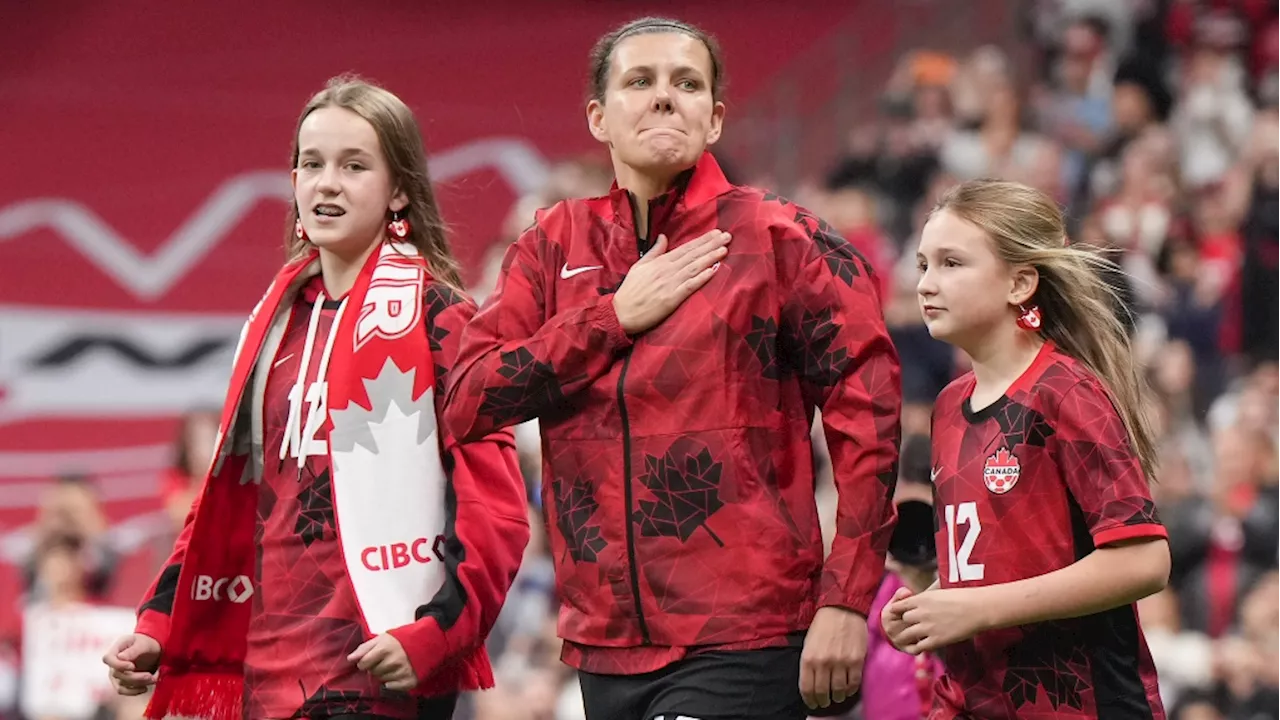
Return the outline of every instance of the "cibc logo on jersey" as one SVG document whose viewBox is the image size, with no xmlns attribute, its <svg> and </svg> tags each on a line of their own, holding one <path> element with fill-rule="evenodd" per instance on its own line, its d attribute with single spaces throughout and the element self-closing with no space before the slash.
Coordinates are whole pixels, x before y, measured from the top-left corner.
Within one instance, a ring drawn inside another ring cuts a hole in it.
<svg viewBox="0 0 1280 720">
<path fill-rule="evenodd" d="M 984 482 L 989 491 L 998 495 L 1002 495 L 1010 491 L 1018 481 L 1020 473 L 1020 462 L 1017 456 L 1007 449 L 1002 447 L 995 453 L 986 459 L 983 476 Z"/>
</svg>

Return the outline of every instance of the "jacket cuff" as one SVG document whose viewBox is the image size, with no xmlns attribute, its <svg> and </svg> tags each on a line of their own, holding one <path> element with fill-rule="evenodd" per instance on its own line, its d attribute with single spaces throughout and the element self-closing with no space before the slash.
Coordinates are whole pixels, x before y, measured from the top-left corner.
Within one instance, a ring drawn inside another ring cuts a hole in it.
<svg viewBox="0 0 1280 720">
<path fill-rule="evenodd" d="M 419 684 L 423 682 L 437 670 L 447 653 L 447 641 L 443 631 L 434 617 L 427 616 L 411 624 L 388 630 L 387 633 L 399 641 L 405 651 Z"/>
<path fill-rule="evenodd" d="M 148 609 L 142 611 L 138 617 L 134 632 L 152 637 L 158 642 L 162 649 L 167 645 L 170 629 L 171 617 L 158 611 Z"/>
<path fill-rule="evenodd" d="M 610 348 L 617 350 L 622 350 L 631 346 L 633 342 L 632 338 L 623 330 L 614 307 L 614 295 L 609 295 L 597 306 L 598 310 L 597 320 L 599 327 L 605 331 Z"/>
</svg>

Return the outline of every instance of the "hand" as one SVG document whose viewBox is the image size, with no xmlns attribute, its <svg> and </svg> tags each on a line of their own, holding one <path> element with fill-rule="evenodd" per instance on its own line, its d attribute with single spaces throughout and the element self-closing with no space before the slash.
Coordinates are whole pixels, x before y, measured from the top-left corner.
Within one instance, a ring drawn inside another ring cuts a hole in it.
<svg viewBox="0 0 1280 720">
<path fill-rule="evenodd" d="M 914 655 L 938 649 L 968 639 L 990 627 L 986 619 L 988 609 L 981 601 L 981 595 L 972 588 L 950 588 L 946 589 L 934 589 L 902 598 L 895 594 L 894 599 L 885 607 L 885 615 L 897 615 L 907 627 L 896 632 L 890 639 L 895 647 Z M 886 636 L 890 632 L 886 624 Z"/>
<path fill-rule="evenodd" d="M 806 636 L 801 658 L 800 675 L 800 693 L 810 709 L 825 708 L 834 703 L 842 702 L 858 690 L 867 649 L 867 623 L 863 616 L 844 608 L 829 606 L 818 609 Z"/>
<path fill-rule="evenodd" d="M 103 661 L 110 669 L 109 677 L 115 690 L 119 695 L 134 696 L 143 694 L 157 679 L 156 673 L 162 648 L 157 640 L 147 635 L 133 633 L 122 637 L 116 641 L 103 657 Z"/>
<path fill-rule="evenodd" d="M 633 265 L 613 298 L 614 308 L 623 330 L 629 335 L 642 333 L 662 322 L 686 299 L 709 280 L 728 251 L 729 234 L 718 230 L 713 230 L 670 252 L 666 252 L 668 242 L 665 235 L 660 235 L 648 253 Z"/>
<path fill-rule="evenodd" d="M 416 674 L 401 643 L 391 634 L 381 634 L 357 647 L 346 659 L 355 663 L 360 670 L 368 671 L 388 689 L 406 691 L 418 685 Z"/>
<path fill-rule="evenodd" d="M 901 635 L 909 626 L 900 614 L 894 611 L 895 605 L 900 601 L 912 597 L 915 593 L 906 586 L 898 589 L 882 610 L 881 619 L 882 627 L 885 635 L 892 645 L 902 652 L 905 648 L 900 642 Z"/>
</svg>

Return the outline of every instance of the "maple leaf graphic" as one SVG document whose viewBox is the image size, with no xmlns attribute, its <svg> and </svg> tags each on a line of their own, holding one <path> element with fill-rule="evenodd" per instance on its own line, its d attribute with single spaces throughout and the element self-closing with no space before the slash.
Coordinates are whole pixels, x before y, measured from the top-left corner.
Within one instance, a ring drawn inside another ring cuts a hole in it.
<svg viewBox="0 0 1280 720">
<path fill-rule="evenodd" d="M 708 449 L 704 448 L 695 455 L 686 455 L 682 462 L 673 456 L 670 450 L 661 458 L 645 455 L 645 473 L 641 479 L 657 500 L 641 500 L 631 520 L 639 525 L 644 537 L 677 537 L 684 543 L 700 526 L 723 548 L 725 543 L 706 525 L 708 518 L 724 505 L 719 498 L 722 464 L 714 461 Z"/>
<path fill-rule="evenodd" d="M 330 469 L 326 469 L 298 494 L 299 510 L 294 532 L 298 534 L 304 545 L 308 547 L 314 542 L 324 538 L 326 528 L 334 530 L 334 510 L 332 500 Z"/>
<path fill-rule="evenodd" d="M 571 482 L 556 480 L 554 487 L 554 496 L 557 525 L 566 541 L 567 551 L 575 562 L 597 562 L 598 554 L 606 547 L 607 542 L 601 535 L 599 526 L 589 522 L 599 506 L 593 493 L 590 481 L 585 478 L 577 477 Z"/>
<path fill-rule="evenodd" d="M 1088 683 L 1073 666 L 1087 668 L 1088 660 L 1081 646 L 1072 646 L 1066 654 L 1061 640 L 1070 636 L 1070 628 L 1062 628 L 1054 622 L 1050 627 L 1029 635 L 1015 647 L 1008 660 L 1009 665 L 1003 680 L 1003 689 L 1010 697 L 1016 707 L 1034 705 L 1041 691 L 1056 710 L 1064 707 L 1083 709 L 1083 694 L 1088 688 Z"/>
<path fill-rule="evenodd" d="M 523 420 L 535 417 L 540 408 L 553 406 L 563 398 L 559 383 L 550 364 L 539 362 L 528 348 L 519 348 L 510 352 L 502 353 L 499 373 L 509 384 L 502 386 L 485 388 L 479 412 L 500 421 Z"/>
<path fill-rule="evenodd" d="M 777 362 L 777 324 L 773 318 L 765 318 L 754 316 L 751 319 L 751 330 L 745 335 L 745 340 L 762 365 L 762 377 L 769 379 L 779 379 L 779 366 Z"/>
<path fill-rule="evenodd" d="M 848 286 L 852 287 L 854 279 L 862 275 L 864 266 L 869 266 L 866 260 L 854 246 L 842 237 L 825 221 L 806 212 L 797 210 L 794 220 L 819 247 L 832 274 Z"/>
<path fill-rule="evenodd" d="M 813 312 L 805 309 L 797 327 L 789 328 L 786 335 L 788 355 L 791 365 L 804 380 L 820 388 L 832 387 L 839 382 L 850 359 L 847 349 L 843 347 L 832 348 L 842 326 L 834 320 L 833 311 L 829 308 Z"/>
</svg>

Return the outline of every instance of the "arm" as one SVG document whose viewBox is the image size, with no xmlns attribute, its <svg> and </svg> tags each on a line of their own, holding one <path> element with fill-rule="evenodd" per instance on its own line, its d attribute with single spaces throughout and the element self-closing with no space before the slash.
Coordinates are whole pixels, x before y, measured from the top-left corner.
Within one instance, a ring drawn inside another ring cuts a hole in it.
<svg viewBox="0 0 1280 720">
<path fill-rule="evenodd" d="M 996 603 L 1002 606 L 988 608 L 987 624 L 994 628 L 1086 615 L 1128 604 L 1162 589 L 1169 579 L 1170 557 L 1166 530 L 1158 520 L 1143 470 L 1132 448 L 1127 431 L 1108 395 L 1091 381 L 1081 381 L 1066 392 L 1059 405 L 1055 426 L 1056 457 L 1060 472 L 1075 503 L 1079 506 L 1097 549 L 1072 565 L 1048 574 L 1001 585 L 979 588 L 981 603 Z"/>
<path fill-rule="evenodd" d="M 563 253 L 547 239 L 542 227 L 536 223 L 507 251 L 496 289 L 463 333 L 449 389 L 443 426 L 460 441 L 476 440 L 497 429 L 516 425 L 552 410 L 608 371 L 618 353 L 632 343 L 623 331 L 613 307 L 613 295 L 603 295 L 590 304 L 547 317 L 545 268 L 559 268 Z"/>
<path fill-rule="evenodd" d="M 899 361 L 885 326 L 872 269 L 856 251 L 819 219 L 800 212 L 800 222 L 789 222 L 779 229 L 783 236 L 776 246 L 782 266 L 782 287 L 791 290 L 782 307 L 780 331 L 785 357 L 800 381 L 806 401 L 820 409 L 838 495 L 836 537 L 822 575 L 818 605 L 842 607 L 866 616 L 884 572 L 884 562 L 894 520 L 892 494 L 896 481 L 901 398 Z"/>
<path fill-rule="evenodd" d="M 451 480 L 446 502 L 451 512 L 446 529 L 445 564 L 448 572 L 443 586 L 428 603 L 416 609 L 417 622 L 388 631 L 401 643 L 420 683 L 443 667 L 461 660 L 482 646 L 499 613 L 520 564 L 530 534 L 523 481 L 511 431 L 496 431 L 473 442 L 461 443 L 446 433 L 442 434 L 445 466 Z M 460 295 L 437 284 L 428 289 L 428 324 L 436 372 L 436 417 L 444 414 L 448 369 L 453 366 L 463 329 L 474 314 L 474 306 Z"/>
<path fill-rule="evenodd" d="M 988 630 L 1083 616 L 1130 604 L 1163 589 L 1167 583 L 1170 567 L 1170 556 L 1167 541 L 1161 537 L 1143 537 L 1100 548 L 1070 566 L 1041 576 L 1003 584 L 974 588 L 976 606 L 987 610 L 981 625 L 983 630 Z"/>
</svg>

